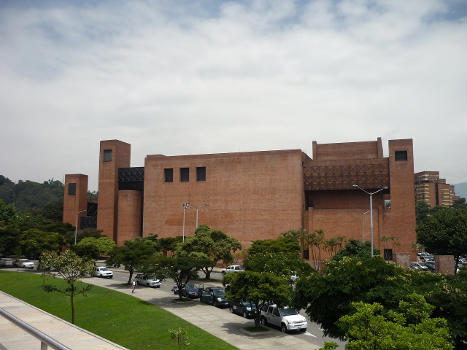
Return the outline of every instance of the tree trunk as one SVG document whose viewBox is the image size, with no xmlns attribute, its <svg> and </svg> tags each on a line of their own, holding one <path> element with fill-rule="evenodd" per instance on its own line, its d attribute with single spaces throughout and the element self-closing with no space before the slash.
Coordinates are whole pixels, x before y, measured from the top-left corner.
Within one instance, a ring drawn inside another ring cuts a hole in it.
<svg viewBox="0 0 467 350">
<path fill-rule="evenodd" d="M 75 292 L 74 284 L 72 284 L 71 287 L 71 292 L 70 297 L 71 303 L 72 319 L 72 324 L 74 324 L 75 317 L 74 304 L 74 290 Z"/>
<path fill-rule="evenodd" d="M 255 313 L 255 317 L 254 320 L 255 324 L 255 328 L 259 328 L 260 326 L 260 321 L 261 313 L 258 308 Z"/>
<path fill-rule="evenodd" d="M 457 274 L 457 270 L 459 262 L 459 258 L 460 258 L 459 256 L 455 256 L 455 261 L 454 274 L 455 276 Z"/>
<path fill-rule="evenodd" d="M 131 283 L 131 282 L 134 270 L 135 269 L 131 268 L 129 270 L 129 279 L 127 283 L 129 286 Z"/>
<path fill-rule="evenodd" d="M 206 276 L 205 275 L 205 279 L 209 280 L 210 279 L 210 275 L 212 270 L 207 269 L 204 271 Z"/>
</svg>

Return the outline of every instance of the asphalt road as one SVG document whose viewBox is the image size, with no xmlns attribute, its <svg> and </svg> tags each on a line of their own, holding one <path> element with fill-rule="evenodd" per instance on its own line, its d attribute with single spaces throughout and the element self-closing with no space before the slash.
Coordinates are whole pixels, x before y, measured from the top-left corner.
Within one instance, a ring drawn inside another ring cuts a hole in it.
<svg viewBox="0 0 467 350">
<path fill-rule="evenodd" d="M 333 341 L 339 344 L 338 350 L 345 350 L 345 344 L 337 339 L 326 337 L 323 334 L 322 330 L 319 325 L 309 320 L 307 315 L 303 312 L 300 313 L 307 318 L 308 324 L 307 332 L 303 333 L 295 333 L 287 335 L 296 338 L 297 337 L 315 346 L 323 346 L 325 341 Z M 222 273 L 214 272 L 211 275 L 211 279 L 215 279 L 218 281 L 203 282 L 205 281 L 194 281 L 195 284 L 205 284 L 205 286 L 212 286 L 216 285 L 221 286 Z M 212 313 L 212 321 L 215 325 L 218 315 L 216 314 L 220 311 L 230 314 L 229 309 L 220 310 L 214 307 L 205 308 L 205 314 L 204 316 L 209 318 Z M 128 281 L 129 273 L 125 271 L 114 270 L 114 275 L 113 280 L 125 283 Z M 174 284 L 170 279 L 162 282 L 160 289 L 166 292 L 170 292 Z M 145 286 L 138 286 L 137 289 L 143 289 L 150 288 Z M 271 330 L 275 332 L 281 333 L 279 328 Z M 138 295 L 138 290 L 136 292 Z M 196 300 L 195 302 L 200 302 Z"/>
</svg>

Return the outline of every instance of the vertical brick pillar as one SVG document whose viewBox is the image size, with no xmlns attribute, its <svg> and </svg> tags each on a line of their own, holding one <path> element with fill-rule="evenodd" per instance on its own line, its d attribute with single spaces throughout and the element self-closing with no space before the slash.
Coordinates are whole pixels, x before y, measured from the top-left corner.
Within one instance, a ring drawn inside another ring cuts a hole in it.
<svg viewBox="0 0 467 350">
<path fill-rule="evenodd" d="M 117 140 L 100 141 L 99 172 L 98 195 L 98 205 L 97 228 L 103 231 L 103 234 L 117 242 L 118 198 L 118 168 L 130 168 L 131 145 L 127 143 Z"/>
<path fill-rule="evenodd" d="M 134 190 L 120 190 L 118 194 L 118 228 L 117 245 L 123 245 L 124 241 L 141 237 L 141 223 L 142 195 L 140 191 Z"/>
<path fill-rule="evenodd" d="M 79 216 L 86 216 L 87 204 L 88 176 L 83 174 L 66 174 L 65 177 L 64 200 L 63 207 L 63 222 L 68 223 L 74 226 L 77 225 L 79 231 Z M 77 214 L 78 216 L 78 225 L 77 222 Z"/>
</svg>

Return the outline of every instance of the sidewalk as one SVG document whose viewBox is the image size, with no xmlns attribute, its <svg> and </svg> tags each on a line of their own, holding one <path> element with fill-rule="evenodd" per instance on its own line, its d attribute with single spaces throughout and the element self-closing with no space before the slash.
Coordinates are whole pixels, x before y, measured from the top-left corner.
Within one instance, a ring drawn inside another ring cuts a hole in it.
<svg viewBox="0 0 467 350">
<path fill-rule="evenodd" d="M 4 292 L 0 291 L 0 307 L 11 314 L 70 348 L 74 350 L 125 350 L 127 349 L 94 334 L 50 314 L 16 298 Z M 41 349 L 41 342 L 37 339 L 0 315 L 0 350 L 27 350 Z"/>
<path fill-rule="evenodd" d="M 314 350 L 321 347 L 306 340 L 302 337 L 317 337 L 307 332 L 307 335 L 301 334 L 283 334 L 278 330 L 272 329 L 264 333 L 250 334 L 242 328 L 254 325 L 253 319 L 252 321 L 231 313 L 227 310 L 200 303 L 198 299 L 180 304 L 174 301 L 177 297 L 172 293 L 161 288 L 156 289 L 145 287 L 138 287 L 133 295 L 131 291 L 132 288 L 119 281 L 109 279 L 89 278 L 86 282 L 122 292 L 161 307 L 179 317 L 191 323 L 242 350 L 256 350 L 261 349 L 282 350 L 286 349 L 303 350 Z"/>
</svg>

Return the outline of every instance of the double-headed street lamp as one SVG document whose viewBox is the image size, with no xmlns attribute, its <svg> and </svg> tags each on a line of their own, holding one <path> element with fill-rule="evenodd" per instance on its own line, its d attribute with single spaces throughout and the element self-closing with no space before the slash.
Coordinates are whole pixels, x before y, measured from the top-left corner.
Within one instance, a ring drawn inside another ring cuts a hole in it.
<svg viewBox="0 0 467 350">
<path fill-rule="evenodd" d="M 78 218 L 80 213 L 87 211 L 87 209 L 82 209 L 84 210 L 81 210 L 77 212 L 76 213 L 76 223 L 75 228 L 74 245 L 78 244 L 77 243 L 77 239 L 78 223 Z"/>
<path fill-rule="evenodd" d="M 371 237 L 371 257 L 375 256 L 374 255 L 374 247 L 373 228 L 373 216 L 372 199 L 373 195 L 380 192 L 381 191 L 388 189 L 388 187 L 383 187 L 373 192 L 369 192 L 363 189 L 356 184 L 353 184 L 353 187 L 359 189 L 364 192 L 370 196 L 370 217 Z"/>
</svg>

